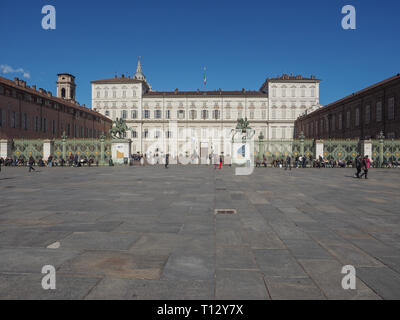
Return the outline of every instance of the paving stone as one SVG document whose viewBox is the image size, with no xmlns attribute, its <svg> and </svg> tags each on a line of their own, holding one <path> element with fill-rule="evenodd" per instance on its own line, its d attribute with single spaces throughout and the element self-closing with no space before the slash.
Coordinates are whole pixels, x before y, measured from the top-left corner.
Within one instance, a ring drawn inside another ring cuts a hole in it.
<svg viewBox="0 0 400 320">
<path fill-rule="evenodd" d="M 262 275 L 258 272 L 238 270 L 217 270 L 216 277 L 216 300 L 268 300 L 270 299 L 264 283 Z"/>
<path fill-rule="evenodd" d="M 112 232 L 74 232 L 62 240 L 60 243 L 63 248 L 75 248 L 87 250 L 127 250 L 140 238 L 140 234 L 131 232 L 122 233 Z"/>
<path fill-rule="evenodd" d="M 99 281 L 99 279 L 92 278 L 72 277 L 67 277 L 56 274 L 56 290 L 44 290 L 41 285 L 43 275 L 39 272 L 36 274 L 0 274 L 0 300 L 69 300 L 84 299 L 90 291 Z"/>
<path fill-rule="evenodd" d="M 322 247 L 316 242 L 313 240 L 307 240 L 300 239 L 296 240 L 284 240 L 284 242 L 293 255 L 298 259 L 334 259 L 332 255 L 328 251 Z"/>
<path fill-rule="evenodd" d="M 273 300 L 322 300 L 326 299 L 326 298 L 321 291 L 310 278 L 293 278 L 271 277 L 265 277 L 265 281 L 267 285 L 268 290 Z"/>
<path fill-rule="evenodd" d="M 159 280 L 140 280 L 105 278 L 90 293 L 86 298 L 89 300 L 150 300 L 209 300 L 214 299 L 214 281 L 187 281 L 175 280 L 171 281 Z"/>
<path fill-rule="evenodd" d="M 101 278 L 106 276 L 115 278 L 138 279 L 160 279 L 161 271 L 167 260 L 168 256 L 146 254 L 141 255 L 137 254 L 121 252 L 105 251 L 86 251 L 77 257 L 65 263 L 60 267 L 59 272 L 62 274 L 97 277 Z"/>
<path fill-rule="evenodd" d="M 341 272 L 344 265 L 334 260 L 324 260 L 300 259 L 299 262 L 317 285 L 328 299 L 339 300 L 353 300 L 382 299 L 362 281 L 359 279 L 356 280 L 356 290 L 344 290 L 342 287 L 342 281 L 344 276 Z M 356 270 L 356 276 L 357 274 L 357 269 Z"/>
<path fill-rule="evenodd" d="M 294 257 L 286 250 L 253 250 L 256 260 L 256 262 L 260 269 L 266 277 L 306 277 L 305 273 Z"/>
<path fill-rule="evenodd" d="M 183 251 L 179 250 L 179 251 L 173 253 L 169 258 L 164 268 L 161 279 L 164 280 L 197 280 L 210 281 L 214 279 L 215 269 L 215 257 L 210 255 L 200 254 L 196 254 L 196 252 L 190 251 Z"/>
<path fill-rule="evenodd" d="M 377 268 L 357 268 L 357 276 L 371 288 L 380 296 L 384 299 L 396 300 L 400 300 L 400 274 L 386 267 L 381 267 Z"/>
<path fill-rule="evenodd" d="M 255 263 L 255 259 L 249 247 L 217 247 L 216 256 L 216 265 L 218 269 L 248 269 L 246 270 L 253 269 L 258 269 Z"/>
</svg>

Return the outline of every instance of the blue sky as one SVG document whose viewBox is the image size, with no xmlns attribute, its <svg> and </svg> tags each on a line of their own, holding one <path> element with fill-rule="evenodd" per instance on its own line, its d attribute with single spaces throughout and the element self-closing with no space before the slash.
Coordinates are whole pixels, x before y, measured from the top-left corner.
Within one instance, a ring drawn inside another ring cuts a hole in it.
<svg viewBox="0 0 400 320">
<path fill-rule="evenodd" d="M 245 89 L 258 90 L 266 78 L 285 73 L 309 75 L 314 74 L 322 80 L 320 94 L 321 104 L 327 104 L 356 91 L 400 72 L 399 10 L 400 4 L 399 0 L 357 0 L 337 1 L 333 0 L 239 1 L 216 0 L 152 1 L 119 0 L 107 1 L 79 0 L 59 1 L 24 0 L 20 1 L 2 0 L 0 7 L 0 29 L 2 33 L 0 52 L 0 65 L 13 67 L 14 72 L 1 75 L 11 79 L 15 76 L 22 77 L 21 69 L 29 73 L 28 83 L 56 93 L 56 73 L 66 72 L 74 74 L 77 79 L 77 101 L 91 106 L 91 92 L 90 81 L 113 77 L 115 73 L 132 75 L 135 71 L 138 56 L 142 56 L 143 70 L 148 80 L 155 90 L 190 90 L 203 89 L 203 67 L 207 67 L 208 89 L 238 90 Z M 54 5 L 57 11 L 57 30 L 47 31 L 41 28 L 42 7 L 48 4 Z M 348 4 L 354 5 L 357 11 L 357 30 L 345 30 L 341 29 L 342 7 Z"/>
</svg>

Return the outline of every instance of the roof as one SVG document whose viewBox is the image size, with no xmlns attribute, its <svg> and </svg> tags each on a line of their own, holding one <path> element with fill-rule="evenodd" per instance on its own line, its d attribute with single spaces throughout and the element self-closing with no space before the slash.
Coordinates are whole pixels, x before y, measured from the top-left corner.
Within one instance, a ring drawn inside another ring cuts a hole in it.
<svg viewBox="0 0 400 320">
<path fill-rule="evenodd" d="M 13 81 L 6 78 L 4 78 L 0 76 L 0 83 L 2 83 L 6 85 L 19 90 L 24 91 L 27 93 L 38 96 L 43 98 L 63 105 L 74 108 L 74 109 L 85 112 L 92 115 L 100 118 L 104 120 L 111 121 L 109 118 L 93 110 L 83 106 L 68 101 L 61 98 L 56 97 L 47 95 L 49 92 L 44 91 L 43 93 L 27 86 L 26 87 L 19 85 L 18 85 Z M 22 80 L 17 79 L 21 82 Z"/>
<path fill-rule="evenodd" d="M 224 91 L 220 90 L 210 91 L 180 91 L 177 90 L 173 91 L 169 91 L 159 92 L 155 91 L 147 92 L 143 97 L 160 96 L 183 96 L 187 97 L 188 96 L 197 96 L 195 97 L 204 96 L 243 96 L 264 97 L 267 99 L 268 95 L 260 91 Z"/>
<path fill-rule="evenodd" d="M 123 77 L 116 77 L 108 79 L 98 80 L 90 82 L 93 84 L 111 84 L 116 83 L 114 84 L 123 83 L 142 83 L 145 81 L 122 76 Z"/>
</svg>

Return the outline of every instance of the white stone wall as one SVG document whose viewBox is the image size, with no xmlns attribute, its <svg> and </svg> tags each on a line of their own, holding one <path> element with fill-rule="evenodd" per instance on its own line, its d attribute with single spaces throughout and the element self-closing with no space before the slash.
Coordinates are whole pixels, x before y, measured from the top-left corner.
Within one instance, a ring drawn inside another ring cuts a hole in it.
<svg viewBox="0 0 400 320">
<path fill-rule="evenodd" d="M 201 144 L 208 144 L 209 151 L 230 153 L 223 144 L 223 139 L 229 139 L 229 134 L 236 126 L 238 118 L 248 118 L 251 126 L 256 132 L 257 138 L 261 131 L 266 139 L 293 139 L 294 122 L 298 116 L 319 104 L 319 82 L 313 82 L 289 81 L 269 82 L 267 92 L 263 95 L 255 95 L 247 94 L 230 96 L 225 94 L 216 96 L 170 94 L 164 95 L 144 94 L 143 87 L 140 83 L 126 84 L 92 84 L 92 100 L 93 108 L 112 119 L 125 118 L 129 127 L 136 131 L 136 136 L 130 132 L 126 136 L 132 140 L 132 153 L 145 152 L 152 148 L 154 153 L 171 152 L 171 143 L 176 144 L 177 154 L 194 153 L 200 154 Z M 171 138 L 167 137 L 172 122 L 176 129 Z M 202 110 L 207 110 L 208 114 L 207 120 L 202 118 Z M 213 118 L 214 110 L 218 110 L 219 116 L 217 120 Z M 197 113 L 195 119 L 190 118 L 192 109 Z M 184 111 L 184 116 L 179 119 L 177 111 Z M 156 111 L 160 114 L 160 118 L 156 118 Z M 170 118 L 166 118 L 167 110 L 170 114 Z M 136 112 L 136 119 L 131 113 Z M 144 117 L 147 112 L 150 118 Z"/>
</svg>

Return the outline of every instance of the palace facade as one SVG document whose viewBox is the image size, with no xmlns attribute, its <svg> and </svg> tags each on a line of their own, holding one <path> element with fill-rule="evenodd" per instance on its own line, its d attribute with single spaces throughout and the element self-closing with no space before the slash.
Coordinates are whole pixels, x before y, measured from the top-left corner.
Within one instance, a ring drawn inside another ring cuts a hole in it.
<svg viewBox="0 0 400 320">
<path fill-rule="evenodd" d="M 13 81 L 0 76 L 0 139 L 52 139 L 61 138 L 64 131 L 69 139 L 78 138 L 97 138 L 103 133 L 107 135 L 112 125 L 112 121 L 103 115 L 79 104 L 75 99 L 75 77 L 69 74 L 59 74 L 57 84 L 57 95 L 55 98 L 51 92 L 40 88 L 37 90 L 35 85 L 29 87 L 26 82 L 15 77 Z"/>
<path fill-rule="evenodd" d="M 204 152 L 214 153 L 227 152 L 223 147 L 223 140 L 229 137 L 231 130 L 235 128 L 238 119 L 247 117 L 250 122 L 250 126 L 256 131 L 257 136 L 262 132 L 266 139 L 273 139 L 292 140 L 294 133 L 294 123 L 298 116 L 319 108 L 319 88 L 320 80 L 313 76 L 309 77 L 283 75 L 276 78 L 268 78 L 258 91 L 239 90 L 235 91 L 224 91 L 220 89 L 215 91 L 181 91 L 177 89 L 173 91 L 163 92 L 153 90 L 143 73 L 140 58 L 134 77 L 121 76 L 102 80 L 92 81 L 92 108 L 110 119 L 123 118 L 131 130 L 126 137 L 132 139 L 132 153 L 141 152 L 146 152 L 155 145 L 161 146 L 154 151 L 168 152 L 168 143 L 172 138 L 176 142 L 180 154 L 190 154 Z M 177 130 L 170 130 L 173 126 Z"/>
<path fill-rule="evenodd" d="M 381 131 L 387 139 L 400 139 L 400 110 L 399 106 L 400 96 L 400 73 L 394 76 L 348 96 L 300 118 L 296 122 L 296 131 L 299 135 L 302 131 L 307 139 L 358 139 L 362 140 L 379 139 Z"/>
</svg>

